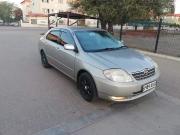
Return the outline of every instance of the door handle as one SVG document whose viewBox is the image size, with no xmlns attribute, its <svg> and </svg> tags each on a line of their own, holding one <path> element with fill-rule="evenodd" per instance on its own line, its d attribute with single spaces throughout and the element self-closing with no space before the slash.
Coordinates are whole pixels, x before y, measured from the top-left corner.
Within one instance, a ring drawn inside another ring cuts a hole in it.
<svg viewBox="0 0 180 135">
<path fill-rule="evenodd" d="M 60 48 L 58 47 L 55 48 L 58 50 L 60 50 Z"/>
</svg>

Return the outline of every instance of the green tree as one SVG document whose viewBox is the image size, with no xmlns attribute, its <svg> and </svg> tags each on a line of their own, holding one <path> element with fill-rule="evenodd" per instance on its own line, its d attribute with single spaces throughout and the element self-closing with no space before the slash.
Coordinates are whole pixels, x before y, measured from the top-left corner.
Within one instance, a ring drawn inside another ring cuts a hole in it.
<svg viewBox="0 0 180 135">
<path fill-rule="evenodd" d="M 163 15 L 169 13 L 174 13 L 174 1 L 172 0 L 155 0 L 151 1 L 153 0 L 149 1 L 151 0 L 148 1 L 144 3 L 143 2 L 144 9 L 150 14 L 146 14 L 148 15 L 154 19 L 157 19 Z"/>
<path fill-rule="evenodd" d="M 90 15 L 93 15 L 99 17 L 99 18 L 101 22 L 102 29 L 106 29 L 106 23 L 107 25 L 108 21 L 111 21 L 114 16 L 113 11 L 114 13 L 115 9 L 113 9 L 113 5 L 110 4 L 108 0 L 78 0 L 76 1 L 75 1 L 71 4 L 73 8 L 80 9 L 80 11 L 84 13 L 84 12 Z"/>
<path fill-rule="evenodd" d="M 147 14 L 147 12 L 145 8 L 142 4 L 142 0 L 120 0 L 122 1 L 116 0 L 112 0 L 113 2 L 111 3 L 115 6 L 113 6 L 116 10 L 116 14 L 115 21 L 114 19 L 115 24 L 119 24 L 121 26 L 120 33 L 120 40 L 122 37 L 122 31 L 123 25 L 129 21 L 139 19 L 146 18 Z"/>
<path fill-rule="evenodd" d="M 106 25 L 108 24 L 108 31 L 113 32 L 113 24 L 120 24 L 121 26 L 131 20 L 146 20 L 155 19 L 159 17 L 164 14 L 164 10 L 166 9 L 168 11 L 167 9 L 171 8 L 172 10 L 172 3 L 171 5 L 172 0 L 78 0 L 72 3 L 73 8 L 77 8 L 81 9 L 81 11 L 90 15 L 94 15 L 99 17 L 101 24 L 102 29 L 106 29 Z"/>
<path fill-rule="evenodd" d="M 3 20 L 4 24 L 5 22 L 10 23 L 11 22 L 13 13 L 13 4 L 11 3 L 9 3 L 5 1 L 1 2 L 0 3 L 0 19 Z"/>
<path fill-rule="evenodd" d="M 72 3 L 72 4 L 74 8 L 78 8 L 87 13 L 87 14 L 94 15 L 98 16 L 101 22 L 101 25 L 102 29 L 106 29 L 106 25 L 108 24 L 108 31 L 112 32 L 113 34 L 113 24 L 122 24 L 126 23 L 131 17 L 131 19 L 137 16 L 140 16 L 144 11 L 142 13 L 142 8 L 140 8 L 141 4 L 141 3 L 137 2 L 140 0 L 79 0 Z"/>
<path fill-rule="evenodd" d="M 14 14 L 15 19 L 14 17 L 15 22 L 16 21 L 20 21 L 23 17 L 23 14 L 21 9 L 17 7 L 16 6 L 13 12 Z"/>
</svg>

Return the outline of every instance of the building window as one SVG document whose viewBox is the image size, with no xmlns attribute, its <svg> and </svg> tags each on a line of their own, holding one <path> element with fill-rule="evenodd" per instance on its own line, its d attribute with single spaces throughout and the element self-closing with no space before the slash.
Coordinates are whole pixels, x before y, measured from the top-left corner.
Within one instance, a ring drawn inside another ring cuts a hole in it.
<svg viewBox="0 0 180 135">
<path fill-rule="evenodd" d="M 49 3 L 49 0 L 42 0 L 43 3 Z"/>
<path fill-rule="evenodd" d="M 49 9 L 43 8 L 42 10 L 44 14 L 48 14 L 49 13 Z"/>
<path fill-rule="evenodd" d="M 58 0 L 58 3 L 63 3 L 63 0 Z"/>
<path fill-rule="evenodd" d="M 31 19 L 31 24 L 37 24 L 37 19 Z"/>
</svg>

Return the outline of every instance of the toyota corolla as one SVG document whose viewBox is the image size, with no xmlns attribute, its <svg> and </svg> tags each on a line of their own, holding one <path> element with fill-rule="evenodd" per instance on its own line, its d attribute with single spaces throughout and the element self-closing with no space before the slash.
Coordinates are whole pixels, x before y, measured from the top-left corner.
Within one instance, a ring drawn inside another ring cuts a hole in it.
<svg viewBox="0 0 180 135">
<path fill-rule="evenodd" d="M 52 66 L 56 68 L 63 73 L 77 82 L 77 85 L 81 95 L 86 101 L 90 102 L 98 98 L 108 99 L 114 101 L 130 101 L 144 96 L 152 92 L 156 89 L 157 83 L 159 76 L 159 72 L 158 65 L 150 58 L 126 46 L 120 41 L 115 38 L 110 34 L 106 31 L 99 29 L 94 29 L 75 27 L 64 27 L 60 28 L 54 28 L 50 30 L 44 35 L 40 39 L 39 46 L 39 50 L 41 58 L 42 64 L 46 69 Z"/>
</svg>

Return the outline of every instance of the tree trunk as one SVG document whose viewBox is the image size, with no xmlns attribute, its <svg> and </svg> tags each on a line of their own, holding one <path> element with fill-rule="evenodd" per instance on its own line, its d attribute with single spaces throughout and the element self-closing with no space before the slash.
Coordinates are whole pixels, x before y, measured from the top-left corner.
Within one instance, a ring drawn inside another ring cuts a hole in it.
<svg viewBox="0 0 180 135">
<path fill-rule="evenodd" d="M 102 29 L 106 30 L 106 26 L 107 22 L 105 21 L 103 16 L 100 11 L 101 10 L 98 10 L 99 18 L 99 20 L 101 24 L 101 29 Z"/>
<path fill-rule="evenodd" d="M 119 35 L 120 41 L 122 40 L 123 28 L 123 23 L 121 23 L 120 32 L 120 37 Z"/>
<path fill-rule="evenodd" d="M 114 34 L 113 27 L 113 23 L 112 22 L 108 22 L 108 32 L 111 32 L 109 33 Z"/>
<path fill-rule="evenodd" d="M 137 25 L 135 25 L 135 31 L 137 31 Z"/>
<path fill-rule="evenodd" d="M 102 29 L 106 30 L 106 21 L 101 20 L 101 29 Z"/>
</svg>

